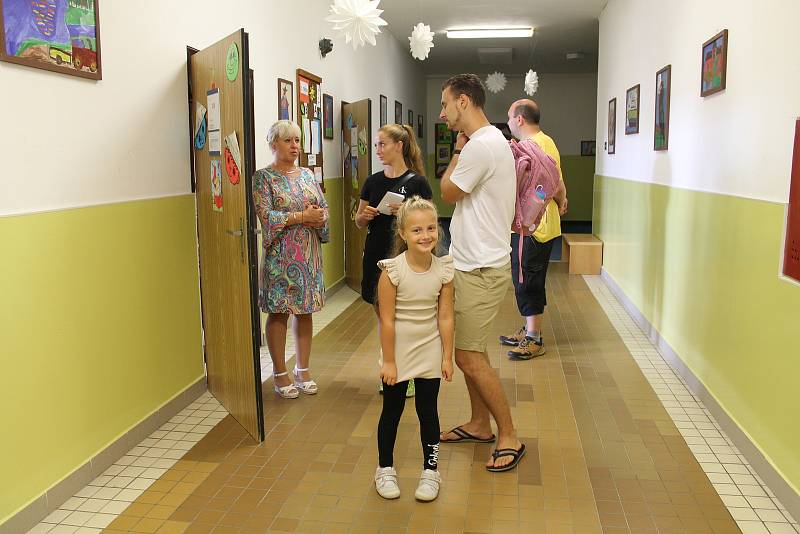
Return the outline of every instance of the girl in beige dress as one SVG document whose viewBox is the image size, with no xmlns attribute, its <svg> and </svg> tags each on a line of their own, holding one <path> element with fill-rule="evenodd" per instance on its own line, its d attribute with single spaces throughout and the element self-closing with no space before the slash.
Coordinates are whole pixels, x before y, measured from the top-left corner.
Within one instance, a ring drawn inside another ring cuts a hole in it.
<svg viewBox="0 0 800 534">
<path fill-rule="evenodd" d="M 383 356 L 380 373 L 384 388 L 383 407 L 378 428 L 379 467 L 375 475 L 376 489 L 381 496 L 388 499 L 399 497 L 400 491 L 393 463 L 393 450 L 399 423 L 404 407 L 407 381 L 414 378 L 416 386 L 415 404 L 419 419 L 423 456 L 423 470 L 415 498 L 429 502 L 438 496 L 441 478 L 437 468 L 439 445 L 439 425 L 437 399 L 441 379 L 451 380 L 453 371 L 454 309 L 453 265 L 451 256 L 438 257 L 434 255 L 439 238 L 438 218 L 435 205 L 415 195 L 401 205 L 397 214 L 397 254 L 394 258 L 378 261 L 382 271 L 378 283 L 378 308 L 381 326 L 380 333 Z"/>
</svg>

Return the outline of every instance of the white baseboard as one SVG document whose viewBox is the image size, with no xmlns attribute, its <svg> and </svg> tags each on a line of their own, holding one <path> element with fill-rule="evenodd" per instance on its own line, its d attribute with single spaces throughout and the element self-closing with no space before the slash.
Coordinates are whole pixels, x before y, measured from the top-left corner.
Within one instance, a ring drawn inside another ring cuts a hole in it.
<svg viewBox="0 0 800 534">
<path fill-rule="evenodd" d="M 603 267 L 600 276 L 608 288 L 617 298 L 647 336 L 656 346 L 663 357 L 685 381 L 689 390 L 701 400 L 760 477 L 795 519 L 800 518 L 800 496 L 767 459 L 760 450 L 722 407 L 699 379 L 627 296 Z"/>
</svg>

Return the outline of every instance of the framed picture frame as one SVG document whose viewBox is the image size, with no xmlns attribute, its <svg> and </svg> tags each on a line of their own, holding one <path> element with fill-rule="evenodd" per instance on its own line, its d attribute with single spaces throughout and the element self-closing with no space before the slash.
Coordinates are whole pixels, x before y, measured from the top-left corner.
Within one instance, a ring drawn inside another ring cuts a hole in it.
<svg viewBox="0 0 800 534">
<path fill-rule="evenodd" d="M 450 162 L 451 158 L 451 146 L 448 144 L 437 144 L 436 148 L 437 150 L 436 154 L 436 158 L 437 164 L 445 164 Z"/>
<path fill-rule="evenodd" d="M 388 101 L 386 95 L 379 95 L 380 107 L 380 127 L 385 126 L 388 122 Z"/>
<path fill-rule="evenodd" d="M 638 134 L 639 130 L 640 100 L 640 83 L 626 90 L 626 102 L 625 125 L 625 135 Z"/>
<path fill-rule="evenodd" d="M 656 73 L 654 137 L 654 150 L 659 151 L 663 151 L 668 150 L 669 132 L 670 108 L 671 78 L 671 65 L 667 65 Z"/>
<path fill-rule="evenodd" d="M 417 138 L 422 139 L 424 135 L 424 128 L 423 115 L 419 114 L 418 116 L 417 114 Z"/>
<path fill-rule="evenodd" d="M 581 140 L 581 151 L 580 156 L 596 156 L 596 144 L 595 140 Z"/>
<path fill-rule="evenodd" d="M 402 105 L 399 101 L 395 100 L 395 113 L 394 122 L 397 124 L 403 124 L 403 115 L 402 110 L 403 106 Z"/>
<path fill-rule="evenodd" d="M 74 76 L 96 80 L 102 80 L 101 44 L 99 26 L 99 0 L 0 0 L 0 60 L 7 62 Z"/>
<path fill-rule="evenodd" d="M 407 124 L 413 127 L 414 123 L 414 113 L 410 108 L 407 112 L 408 120 Z"/>
<path fill-rule="evenodd" d="M 728 30 L 724 29 L 719 33 L 714 36 L 703 43 L 702 47 L 701 64 L 701 97 L 705 97 L 719 92 L 725 90 L 726 86 L 726 73 L 728 49 Z"/>
<path fill-rule="evenodd" d="M 608 108 L 608 129 L 607 152 L 609 154 L 615 154 L 616 116 L 616 98 L 614 98 L 609 101 Z"/>
<path fill-rule="evenodd" d="M 447 143 L 453 143 L 453 138 L 452 131 L 448 128 L 446 123 L 436 123 L 435 127 L 436 135 L 436 144 Z"/>
<path fill-rule="evenodd" d="M 277 100 L 278 120 L 293 120 L 294 106 L 293 82 L 284 79 L 278 78 L 277 83 Z"/>
<path fill-rule="evenodd" d="M 333 98 L 331 95 L 323 93 L 323 139 L 333 139 L 334 135 L 333 130 L 334 132 L 333 123 L 334 123 Z"/>
</svg>

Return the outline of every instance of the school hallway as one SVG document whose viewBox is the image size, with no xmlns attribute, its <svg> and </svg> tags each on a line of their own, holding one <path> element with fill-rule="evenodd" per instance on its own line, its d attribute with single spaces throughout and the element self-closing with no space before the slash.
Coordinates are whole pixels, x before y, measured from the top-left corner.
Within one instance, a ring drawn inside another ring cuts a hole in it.
<svg viewBox="0 0 800 534">
<path fill-rule="evenodd" d="M 301 533 L 725 533 L 797 533 L 797 524 L 756 475 L 700 402 L 685 387 L 599 277 L 568 275 L 564 263 L 553 263 L 551 269 L 544 333 L 547 353 L 530 361 L 511 362 L 497 343 L 490 346 L 491 363 L 500 376 L 521 439 L 528 451 L 515 472 L 491 474 L 483 466 L 491 451 L 489 444 L 442 444 L 438 465 L 444 480 L 438 501 L 423 504 L 414 500 L 421 455 L 413 399 L 408 400 L 398 435 L 395 455 L 402 495 L 391 502 L 377 496 L 372 479 L 377 462 L 376 431 L 382 401 L 377 392 L 376 324 L 371 307 L 357 299 L 314 337 L 312 365 L 321 392 L 294 400 L 280 399 L 273 393 L 271 379 L 264 382 L 266 440 L 258 446 L 231 416 L 224 417 L 224 411 L 208 393 L 134 449 L 31 533 L 105 532 L 218 533 L 296 532 Z M 442 383 L 440 415 L 443 430 L 467 421 L 469 404 L 462 373 L 457 372 L 452 383 Z M 511 290 L 493 327 L 493 338 L 514 329 L 519 321 Z M 170 452 L 193 432 L 208 432 L 179 459 Z M 169 468 L 152 471 L 155 463 Z"/>
</svg>

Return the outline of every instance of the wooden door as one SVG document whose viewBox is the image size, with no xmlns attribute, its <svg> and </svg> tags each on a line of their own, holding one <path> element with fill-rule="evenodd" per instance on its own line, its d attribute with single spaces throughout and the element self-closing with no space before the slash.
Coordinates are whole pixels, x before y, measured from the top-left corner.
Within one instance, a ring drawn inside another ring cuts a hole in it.
<svg viewBox="0 0 800 534">
<path fill-rule="evenodd" d="M 361 293 L 362 261 L 366 230 L 357 228 L 354 221 L 355 215 L 359 202 L 361 189 L 366 179 L 372 172 L 372 146 L 374 134 L 371 128 L 371 102 L 369 98 L 353 103 L 342 103 L 342 129 L 343 151 L 346 156 L 343 160 L 344 192 L 343 196 L 345 219 L 345 277 L 347 285 L 352 289 Z M 359 149 L 359 136 L 362 141 Z"/>
<path fill-rule="evenodd" d="M 247 33 L 240 30 L 215 44 L 192 55 L 191 60 L 191 81 L 192 101 L 201 103 L 207 110 L 205 144 L 199 149 L 195 144 L 196 199 L 200 265 L 202 311 L 209 390 L 256 441 L 263 441 L 264 433 L 259 351 L 260 325 L 257 304 L 257 255 L 255 233 L 256 225 L 251 192 L 251 182 L 254 169 L 253 98 Z M 241 156 L 238 182 L 235 173 L 229 173 L 225 158 L 226 138 L 234 132 Z M 219 132 L 212 131 L 213 122 L 209 91 L 218 90 L 219 100 Z M 212 173 L 216 177 L 219 187 L 212 186 Z M 219 144 L 213 141 L 216 135 L 220 138 Z"/>
</svg>

